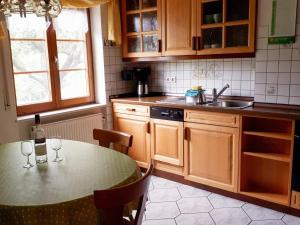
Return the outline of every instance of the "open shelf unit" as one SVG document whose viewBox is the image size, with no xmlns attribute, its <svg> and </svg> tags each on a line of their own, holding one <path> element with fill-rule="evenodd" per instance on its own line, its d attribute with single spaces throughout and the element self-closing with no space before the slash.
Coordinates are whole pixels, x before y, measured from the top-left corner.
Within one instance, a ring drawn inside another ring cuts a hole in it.
<svg viewBox="0 0 300 225">
<path fill-rule="evenodd" d="M 247 116 L 243 116 L 242 119 L 241 158 L 240 173 L 240 192 L 243 194 L 260 199 L 280 204 L 290 205 L 292 161 L 293 152 L 292 147 L 293 143 L 294 123 L 292 120 L 273 118 L 268 118 Z"/>
</svg>

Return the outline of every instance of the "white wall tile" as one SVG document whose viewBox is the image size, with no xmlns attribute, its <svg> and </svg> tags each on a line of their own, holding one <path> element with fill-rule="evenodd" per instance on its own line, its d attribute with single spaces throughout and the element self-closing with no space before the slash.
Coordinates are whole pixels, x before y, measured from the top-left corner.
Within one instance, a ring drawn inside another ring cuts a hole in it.
<svg viewBox="0 0 300 225">
<path fill-rule="evenodd" d="M 277 85 L 278 79 L 278 73 L 267 73 L 267 83 L 271 84 L 275 84 L 276 83 Z"/>
<path fill-rule="evenodd" d="M 291 72 L 300 72 L 300 61 L 292 61 Z"/>
<path fill-rule="evenodd" d="M 279 73 L 278 78 L 278 84 L 290 84 L 291 80 L 291 74 L 289 73 Z"/>
<path fill-rule="evenodd" d="M 277 99 L 277 104 L 289 104 L 289 97 L 283 96 L 278 96 Z"/>
<path fill-rule="evenodd" d="M 278 85 L 278 95 L 281 96 L 289 96 L 290 92 L 289 94 L 290 91 L 289 88 L 290 90 L 290 85 Z"/>
<path fill-rule="evenodd" d="M 300 73 L 292 73 L 291 76 L 291 84 L 300 84 Z"/>
<path fill-rule="evenodd" d="M 280 61 L 279 64 L 279 72 L 290 72 L 291 70 L 292 62 L 290 61 Z"/>
<path fill-rule="evenodd" d="M 300 97 L 300 85 L 291 85 L 290 88 L 290 96 L 295 97 Z"/>
</svg>

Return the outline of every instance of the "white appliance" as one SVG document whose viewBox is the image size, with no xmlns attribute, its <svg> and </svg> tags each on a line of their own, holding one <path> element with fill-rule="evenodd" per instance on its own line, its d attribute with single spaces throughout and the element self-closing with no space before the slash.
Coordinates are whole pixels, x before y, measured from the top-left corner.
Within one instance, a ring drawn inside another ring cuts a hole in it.
<svg viewBox="0 0 300 225">
<path fill-rule="evenodd" d="M 15 97 L 14 90 L 13 75 L 11 55 L 8 38 L 3 38 L 5 39 L 0 39 L 0 144 L 11 142 L 19 140 L 19 132 L 17 123 L 17 119 Z M 3 22 L 5 21 L 4 15 L 0 15 L 0 21 Z"/>
</svg>

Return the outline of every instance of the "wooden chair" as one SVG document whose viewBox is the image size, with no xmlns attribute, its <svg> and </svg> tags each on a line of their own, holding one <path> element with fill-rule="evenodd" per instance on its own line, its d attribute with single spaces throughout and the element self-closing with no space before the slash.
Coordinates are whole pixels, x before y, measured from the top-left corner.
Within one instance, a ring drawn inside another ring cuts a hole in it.
<svg viewBox="0 0 300 225">
<path fill-rule="evenodd" d="M 110 148 L 111 143 L 113 143 L 113 149 L 117 151 L 121 152 L 127 155 L 129 149 L 132 145 L 133 136 L 126 133 L 121 132 L 117 131 L 100 129 L 94 129 L 93 132 L 93 137 L 94 139 L 99 141 L 99 145 L 105 147 Z"/>
<path fill-rule="evenodd" d="M 94 200 L 96 208 L 101 210 L 101 225 L 128 225 L 126 224 L 135 225 L 142 225 L 143 216 L 145 209 L 145 205 L 147 200 L 147 196 L 150 179 L 150 175 L 154 166 L 151 164 L 145 175 L 140 179 L 135 182 L 125 186 L 107 190 L 98 190 L 94 191 Z M 136 215 L 131 222 L 123 218 L 123 211 L 125 206 L 129 203 L 138 200 L 138 207 Z"/>
</svg>

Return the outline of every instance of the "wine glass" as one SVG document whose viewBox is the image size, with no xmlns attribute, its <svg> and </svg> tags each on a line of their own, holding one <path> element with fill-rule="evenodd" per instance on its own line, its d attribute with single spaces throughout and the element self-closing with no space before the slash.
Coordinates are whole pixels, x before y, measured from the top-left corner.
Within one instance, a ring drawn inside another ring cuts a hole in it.
<svg viewBox="0 0 300 225">
<path fill-rule="evenodd" d="M 53 136 L 55 137 L 52 137 L 50 141 L 51 147 L 56 153 L 56 156 L 54 160 L 52 161 L 55 162 L 59 162 L 63 160 L 63 158 L 59 157 L 58 151 L 62 148 L 62 142 L 61 137 L 57 136 Z"/>
<path fill-rule="evenodd" d="M 21 144 L 21 153 L 25 156 L 27 157 L 27 162 L 23 167 L 28 169 L 34 166 L 34 165 L 30 163 L 29 157 L 33 152 L 33 145 L 31 141 L 22 141 Z"/>
</svg>

